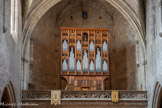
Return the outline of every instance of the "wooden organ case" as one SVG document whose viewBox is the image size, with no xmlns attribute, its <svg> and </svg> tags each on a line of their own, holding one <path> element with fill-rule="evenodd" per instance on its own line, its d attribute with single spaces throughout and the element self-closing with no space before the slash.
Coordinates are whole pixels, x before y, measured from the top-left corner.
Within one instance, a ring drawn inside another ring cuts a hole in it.
<svg viewBox="0 0 162 108">
<path fill-rule="evenodd" d="M 61 77 L 62 77 L 66 80 L 67 84 L 66 86 L 66 90 L 104 90 L 104 83 L 105 79 L 107 79 L 109 75 L 109 61 L 108 40 L 108 36 L 109 30 L 107 29 L 95 29 L 89 28 L 91 29 L 81 28 L 71 28 L 61 27 L 61 64 L 62 62 L 61 69 Z"/>
</svg>

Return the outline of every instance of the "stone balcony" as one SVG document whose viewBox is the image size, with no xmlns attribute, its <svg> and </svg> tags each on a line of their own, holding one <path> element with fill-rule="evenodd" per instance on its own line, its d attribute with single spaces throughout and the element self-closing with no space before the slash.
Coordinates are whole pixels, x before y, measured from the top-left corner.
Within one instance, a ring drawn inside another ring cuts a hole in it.
<svg viewBox="0 0 162 108">
<path fill-rule="evenodd" d="M 117 103 L 113 103 L 111 100 L 111 91 L 61 91 L 61 105 L 51 105 L 50 101 L 51 95 L 51 91 L 22 91 L 22 103 L 30 103 L 30 102 L 38 104 L 37 108 L 107 108 L 105 107 L 110 108 L 147 108 L 147 92 L 145 91 L 119 91 L 119 102 Z M 29 108 L 29 107 L 30 106 L 26 107 Z M 26 108 L 25 106 L 24 108 Z"/>
</svg>

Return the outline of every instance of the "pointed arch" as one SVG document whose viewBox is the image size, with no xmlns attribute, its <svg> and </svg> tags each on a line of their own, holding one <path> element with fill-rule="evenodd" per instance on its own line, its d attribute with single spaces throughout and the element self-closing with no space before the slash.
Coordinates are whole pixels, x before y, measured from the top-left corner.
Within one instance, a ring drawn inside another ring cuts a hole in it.
<svg viewBox="0 0 162 108">
<path fill-rule="evenodd" d="M 124 1 L 120 0 L 103 0 L 111 5 L 122 14 L 127 21 L 132 27 L 135 31 L 137 35 L 136 35 L 138 39 L 139 46 L 141 51 L 141 58 L 142 56 L 141 63 L 143 64 L 142 69 L 143 67 L 143 71 L 141 72 L 143 75 L 144 82 L 143 82 L 144 87 L 142 88 L 146 89 L 146 72 L 145 67 L 146 61 L 145 38 L 145 32 L 143 28 L 141 26 L 141 21 L 140 23 L 139 18 L 135 13 Z M 23 41 L 23 46 L 22 58 L 25 58 L 26 50 L 28 45 L 27 45 L 29 41 L 31 35 L 38 22 L 46 12 L 54 6 L 64 0 L 43 0 L 34 8 L 32 9 L 28 15 L 24 24 L 23 31 L 23 36 L 24 34 Z"/>
<path fill-rule="evenodd" d="M 63 0 L 44 0 L 40 3 L 39 3 L 37 7 L 32 10 L 28 18 L 26 19 L 23 29 L 24 38 L 23 39 L 24 47 L 26 46 L 27 42 L 26 42 L 29 38 L 36 25 L 42 16 L 52 7 L 58 3 L 62 1 Z M 138 19 L 139 18 L 130 11 L 132 10 L 127 7 L 126 8 L 126 4 L 124 4 L 124 2 L 116 0 L 104 0 L 106 1 L 116 8 L 127 20 L 134 29 L 135 27 L 137 34 L 138 32 L 138 37 L 140 41 L 141 46 L 143 50 L 143 54 L 145 55 L 145 47 L 144 36 L 145 34 L 139 23 Z"/>
<path fill-rule="evenodd" d="M 162 106 L 162 102 L 161 104 L 162 100 L 162 87 L 160 83 L 158 81 L 155 86 L 153 98 L 152 108 L 161 108 Z"/>
<path fill-rule="evenodd" d="M 12 82 L 8 82 L 10 83 L 8 84 L 7 85 L 4 89 L 1 100 L 2 104 L 4 101 L 5 105 L 7 103 L 16 103 L 16 99 L 15 92 L 13 87 Z M 11 107 L 14 108 L 16 108 L 16 106 Z M 10 107 L 9 106 L 9 108 L 10 108 Z"/>
</svg>

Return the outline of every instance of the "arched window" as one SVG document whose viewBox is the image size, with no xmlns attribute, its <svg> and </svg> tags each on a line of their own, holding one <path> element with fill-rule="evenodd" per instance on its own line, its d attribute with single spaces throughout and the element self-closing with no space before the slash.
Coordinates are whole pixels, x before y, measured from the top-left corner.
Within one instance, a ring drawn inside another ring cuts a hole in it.
<svg viewBox="0 0 162 108">
<path fill-rule="evenodd" d="M 153 98 L 152 104 L 152 108 L 162 108 L 162 102 L 161 104 L 162 100 L 162 87 L 160 83 L 158 81 L 155 86 Z"/>
<path fill-rule="evenodd" d="M 11 0 L 11 33 L 15 41 L 17 41 L 18 27 L 18 0 Z"/>
<path fill-rule="evenodd" d="M 155 11 L 156 15 L 156 28 L 157 36 L 159 33 L 162 38 L 162 0 L 157 0 L 156 5 L 156 13 Z"/>
<path fill-rule="evenodd" d="M 3 33 L 4 25 L 4 12 L 5 8 L 4 10 L 5 6 L 5 1 L 4 0 L 0 0 L 0 33 Z"/>
</svg>

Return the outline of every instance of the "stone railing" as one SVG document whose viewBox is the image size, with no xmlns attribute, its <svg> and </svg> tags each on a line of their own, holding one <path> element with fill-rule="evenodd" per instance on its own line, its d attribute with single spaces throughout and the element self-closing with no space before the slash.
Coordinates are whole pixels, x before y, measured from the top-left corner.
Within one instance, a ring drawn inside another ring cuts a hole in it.
<svg viewBox="0 0 162 108">
<path fill-rule="evenodd" d="M 50 100 L 51 96 L 51 91 L 30 91 L 26 90 L 28 91 L 22 91 L 22 99 L 25 100 Z"/>
<path fill-rule="evenodd" d="M 111 91 L 62 91 L 61 95 L 62 93 L 62 100 L 111 100 Z"/>
<path fill-rule="evenodd" d="M 119 91 L 119 100 L 147 100 L 147 92 L 145 91 Z"/>
<path fill-rule="evenodd" d="M 64 101 L 69 100 L 73 101 L 74 99 L 74 101 L 79 100 L 77 101 L 82 100 L 101 100 L 105 101 L 107 100 L 111 100 L 111 91 L 61 91 L 61 100 Z M 120 100 L 122 101 L 133 100 L 138 101 L 138 100 L 140 101 L 145 100 L 143 101 L 147 100 L 147 92 L 145 91 L 119 91 L 119 102 Z M 51 96 L 51 91 L 23 91 L 22 94 L 22 100 L 50 100 Z"/>
</svg>

